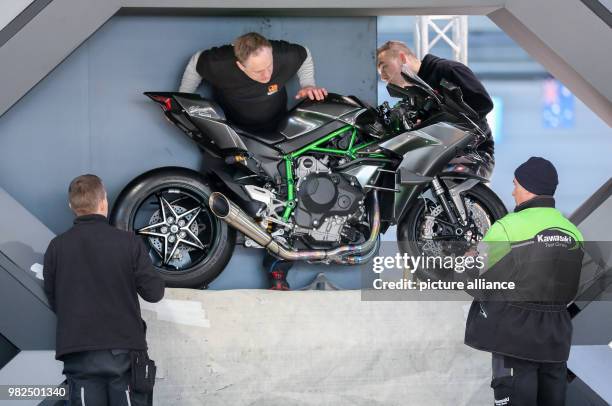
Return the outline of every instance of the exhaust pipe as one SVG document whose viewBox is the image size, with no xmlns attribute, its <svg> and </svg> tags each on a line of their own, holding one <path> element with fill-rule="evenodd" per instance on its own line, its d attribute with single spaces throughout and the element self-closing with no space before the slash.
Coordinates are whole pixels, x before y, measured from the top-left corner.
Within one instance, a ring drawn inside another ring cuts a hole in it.
<svg viewBox="0 0 612 406">
<path fill-rule="evenodd" d="M 239 207 L 220 192 L 213 192 L 209 199 L 209 205 L 213 214 L 254 241 L 274 254 L 286 260 L 293 261 L 324 260 L 330 260 L 338 263 L 357 264 L 365 262 L 373 255 L 377 246 L 380 229 L 380 212 L 377 192 L 373 191 L 373 199 L 371 233 L 369 239 L 361 244 L 350 244 L 327 250 L 294 250 L 288 249 L 276 242 L 268 232 L 263 229 Z"/>
</svg>

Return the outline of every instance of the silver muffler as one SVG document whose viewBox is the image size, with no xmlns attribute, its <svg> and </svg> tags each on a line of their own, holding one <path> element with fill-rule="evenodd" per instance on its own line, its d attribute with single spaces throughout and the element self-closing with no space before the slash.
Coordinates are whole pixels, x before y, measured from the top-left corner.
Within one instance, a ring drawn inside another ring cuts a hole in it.
<svg viewBox="0 0 612 406">
<path fill-rule="evenodd" d="M 213 214 L 254 241 L 274 254 L 286 260 L 293 261 L 328 260 L 339 263 L 356 264 L 366 262 L 374 253 L 378 245 L 378 238 L 380 231 L 380 212 L 377 192 L 373 191 L 373 199 L 370 237 L 363 244 L 350 244 L 327 250 L 297 250 L 289 249 L 275 241 L 269 233 L 260 226 L 238 206 L 221 193 L 217 192 L 212 193 L 209 199 L 209 205 Z"/>
</svg>

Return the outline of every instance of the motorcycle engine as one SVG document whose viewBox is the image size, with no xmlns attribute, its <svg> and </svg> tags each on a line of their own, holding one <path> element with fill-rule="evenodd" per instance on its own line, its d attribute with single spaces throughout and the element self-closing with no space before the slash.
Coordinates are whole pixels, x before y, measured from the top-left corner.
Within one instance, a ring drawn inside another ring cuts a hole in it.
<svg viewBox="0 0 612 406">
<path fill-rule="evenodd" d="M 294 223 L 298 226 L 298 231 L 305 234 L 313 240 L 323 242 L 333 242 L 340 241 L 342 230 L 349 219 L 359 217 L 363 212 L 362 208 L 364 197 L 361 187 L 355 178 L 341 173 L 335 173 L 329 170 L 325 163 L 310 156 L 299 158 L 296 172 L 297 182 L 297 194 L 298 202 L 295 211 Z"/>
</svg>

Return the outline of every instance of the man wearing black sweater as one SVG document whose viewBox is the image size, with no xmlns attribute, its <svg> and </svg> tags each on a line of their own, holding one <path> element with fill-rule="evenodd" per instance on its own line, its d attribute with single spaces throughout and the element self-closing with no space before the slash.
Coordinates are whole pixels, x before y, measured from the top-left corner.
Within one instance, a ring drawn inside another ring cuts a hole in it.
<svg viewBox="0 0 612 406">
<path fill-rule="evenodd" d="M 70 392 L 70 405 L 143 405 L 147 403 L 147 395 L 130 390 L 130 350 L 146 350 L 145 325 L 141 317 L 138 295 L 148 302 L 159 302 L 164 296 L 164 283 L 153 267 L 147 251 L 140 238 L 131 233 L 116 229 L 107 222 L 108 204 L 104 187 L 100 179 L 94 175 L 82 175 L 73 180 L 69 188 L 69 205 L 76 215 L 73 227 L 51 241 L 45 254 L 43 275 L 45 291 L 52 309 L 57 314 L 56 359 L 63 361 Z"/>
<path fill-rule="evenodd" d="M 398 41 L 388 41 L 377 49 L 377 68 L 381 78 L 385 82 L 404 87 L 409 85 L 401 75 L 402 70 L 407 70 L 416 75 L 436 91 L 440 92 L 440 83 L 443 78 L 461 89 L 464 102 L 478 114 L 479 118 L 477 124 L 487 137 L 477 148 L 478 155 L 485 161 L 478 165 L 478 174 L 487 178 L 491 175 L 494 165 L 494 144 L 490 129 L 487 122 L 486 116 L 493 108 L 493 103 L 488 93 L 480 81 L 467 66 L 459 62 L 442 58 L 428 54 L 420 61 L 405 43 Z M 466 157 L 469 163 L 471 157 Z"/>
</svg>

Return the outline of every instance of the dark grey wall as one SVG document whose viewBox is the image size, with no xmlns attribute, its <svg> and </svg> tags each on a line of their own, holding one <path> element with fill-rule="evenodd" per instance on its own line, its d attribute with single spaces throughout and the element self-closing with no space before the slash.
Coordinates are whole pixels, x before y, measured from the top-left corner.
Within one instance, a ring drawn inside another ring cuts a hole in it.
<svg viewBox="0 0 612 406">
<path fill-rule="evenodd" d="M 142 95 L 143 91 L 176 90 L 187 59 L 197 50 L 230 42 L 238 35 L 250 31 L 258 31 L 272 39 L 283 39 L 309 46 L 315 61 L 317 82 L 331 91 L 356 95 L 371 103 L 376 103 L 376 73 L 373 61 L 376 42 L 376 19 L 367 17 L 349 18 L 303 18 L 115 16 L 82 45 L 6 114 L 0 118 L 0 185 L 57 234 L 70 226 L 71 214 L 66 206 L 66 189 L 70 180 L 81 173 L 92 172 L 104 178 L 111 201 L 129 180 L 142 172 L 159 166 L 174 165 L 199 168 L 200 156 L 193 144 L 177 129 L 165 121 L 160 109 Z M 290 99 L 296 93 L 297 82 L 289 87 Z"/>
</svg>

